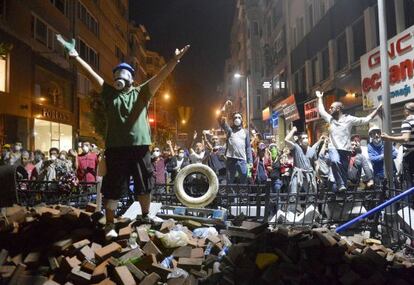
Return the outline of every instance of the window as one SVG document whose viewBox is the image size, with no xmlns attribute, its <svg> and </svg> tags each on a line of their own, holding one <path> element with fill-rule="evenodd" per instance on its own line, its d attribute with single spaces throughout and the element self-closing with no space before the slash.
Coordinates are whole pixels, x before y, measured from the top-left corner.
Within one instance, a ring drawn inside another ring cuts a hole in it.
<svg viewBox="0 0 414 285">
<path fill-rule="evenodd" d="M 0 92 L 7 92 L 8 78 L 8 57 L 6 56 L 5 58 L 1 57 L 0 58 Z"/>
<path fill-rule="evenodd" d="M 119 47 L 117 46 L 115 46 L 115 54 L 118 60 L 118 61 L 123 62 L 125 58 L 125 57 L 123 53 Z"/>
<path fill-rule="evenodd" d="M 301 41 L 304 36 L 304 21 L 303 17 L 299 17 L 301 18 L 297 19 L 297 37 L 296 42 L 297 44 Z"/>
<path fill-rule="evenodd" d="M 346 67 L 348 63 L 347 44 L 346 37 L 345 33 L 342 33 L 337 39 L 337 66 L 338 70 L 341 70 Z"/>
<path fill-rule="evenodd" d="M 261 108 L 261 97 L 259 94 L 256 98 L 257 110 L 259 110 L 260 112 Z"/>
<path fill-rule="evenodd" d="M 414 25 L 414 2 L 411 0 L 404 0 L 404 10 L 405 24 L 405 28 L 407 28 L 413 25 Z"/>
<path fill-rule="evenodd" d="M 320 12 L 321 18 L 325 15 L 326 11 L 325 0 L 321 0 L 320 3 Z"/>
<path fill-rule="evenodd" d="M 313 27 L 314 23 L 313 14 L 313 6 L 311 5 L 309 5 L 307 11 L 308 16 L 309 30 Z"/>
<path fill-rule="evenodd" d="M 316 84 L 318 82 L 317 79 L 318 65 L 318 61 L 317 57 L 314 57 L 311 62 L 312 73 L 312 77 L 311 84 L 312 86 Z"/>
<path fill-rule="evenodd" d="M 98 36 L 99 30 L 99 28 L 97 20 L 95 18 L 84 5 L 80 2 L 79 1 L 78 10 L 78 17 L 86 26 L 91 32 L 97 36 Z"/>
<path fill-rule="evenodd" d="M 364 18 L 362 17 L 354 23 L 352 27 L 353 35 L 354 54 L 356 62 L 363 54 L 367 53 L 366 52 L 365 37 L 365 33 Z"/>
<path fill-rule="evenodd" d="M 97 52 L 92 48 L 86 44 L 83 40 L 79 39 L 79 42 L 78 49 L 80 57 L 93 66 L 93 67 L 98 68 L 99 68 L 99 57 Z"/>
<path fill-rule="evenodd" d="M 5 18 L 6 14 L 6 0 L 0 0 L 0 19 L 3 18 Z"/>
<path fill-rule="evenodd" d="M 66 4 L 66 0 L 50 0 L 51 4 L 57 8 L 62 14 L 67 15 L 66 13 L 67 11 Z"/>
<path fill-rule="evenodd" d="M 56 36 L 57 32 L 48 24 L 44 21 L 34 15 L 32 15 L 32 37 L 36 40 L 44 45 L 51 50 L 55 51 L 63 56 L 64 54 L 63 48 L 57 42 Z"/>
<path fill-rule="evenodd" d="M 253 22 L 253 32 L 255 36 L 258 36 L 259 34 L 259 26 L 257 22 Z"/>
<path fill-rule="evenodd" d="M 324 80 L 328 78 L 330 74 L 329 56 L 329 51 L 327 47 L 326 49 L 322 51 L 322 80 Z"/>
<path fill-rule="evenodd" d="M 77 90 L 79 95 L 84 96 L 88 96 L 90 91 L 92 88 L 90 80 L 84 75 L 80 73 L 78 73 L 77 80 Z"/>
<path fill-rule="evenodd" d="M 302 67 L 299 71 L 299 82 L 298 86 L 299 88 L 299 93 L 303 93 L 305 91 L 306 87 L 306 76 L 305 67 Z"/>
</svg>

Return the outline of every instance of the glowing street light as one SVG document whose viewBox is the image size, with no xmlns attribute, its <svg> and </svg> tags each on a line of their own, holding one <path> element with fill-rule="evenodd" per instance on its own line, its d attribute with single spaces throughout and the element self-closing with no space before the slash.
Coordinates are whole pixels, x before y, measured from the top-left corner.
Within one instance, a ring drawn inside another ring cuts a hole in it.
<svg viewBox="0 0 414 285">
<path fill-rule="evenodd" d="M 170 94 L 169 93 L 165 93 L 164 95 L 164 99 L 167 100 L 171 99 L 170 98 Z"/>
<path fill-rule="evenodd" d="M 215 112 L 216 116 L 219 116 L 221 112 L 220 109 L 216 109 Z"/>
<path fill-rule="evenodd" d="M 234 78 L 240 78 L 243 76 L 239 73 L 235 73 L 234 76 Z"/>
<path fill-rule="evenodd" d="M 181 122 L 184 126 L 186 124 L 186 120 L 183 119 Z"/>
</svg>

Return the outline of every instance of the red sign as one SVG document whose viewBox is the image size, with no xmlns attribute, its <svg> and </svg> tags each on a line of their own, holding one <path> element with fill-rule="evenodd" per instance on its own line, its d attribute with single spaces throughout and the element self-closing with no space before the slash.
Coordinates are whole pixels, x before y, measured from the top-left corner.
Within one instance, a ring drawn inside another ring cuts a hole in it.
<svg viewBox="0 0 414 285">
<path fill-rule="evenodd" d="M 296 104 L 294 95 L 291 95 L 279 103 L 276 107 L 276 110 L 281 110 L 283 113 L 286 121 L 291 122 L 295 121 L 300 119 L 299 113 Z"/>
<path fill-rule="evenodd" d="M 305 119 L 306 123 L 317 120 L 320 118 L 317 106 L 317 99 L 315 99 L 305 103 L 304 106 Z"/>
</svg>

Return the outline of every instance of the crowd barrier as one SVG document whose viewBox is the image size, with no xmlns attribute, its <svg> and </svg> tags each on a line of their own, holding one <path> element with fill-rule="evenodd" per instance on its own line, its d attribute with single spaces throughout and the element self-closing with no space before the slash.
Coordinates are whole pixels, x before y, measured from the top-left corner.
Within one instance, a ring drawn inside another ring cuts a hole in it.
<svg viewBox="0 0 414 285">
<path fill-rule="evenodd" d="M 19 180 L 17 183 L 17 191 L 19 204 L 27 206 L 33 206 L 40 203 L 51 204 L 60 204 L 69 205 L 80 208 L 85 207 L 87 203 L 96 201 L 97 186 L 97 182 L 79 182 L 75 185 L 70 187 L 64 187 L 57 181 L 41 181 Z"/>
<path fill-rule="evenodd" d="M 228 220 L 243 217 L 261 222 L 266 222 L 274 226 L 282 224 L 287 226 L 312 227 L 326 226 L 335 228 L 373 209 L 378 205 L 404 192 L 398 189 L 377 188 L 370 190 L 353 190 L 339 193 L 320 189 L 315 193 L 299 193 L 295 194 L 283 193 L 274 193 L 269 185 L 250 185 L 228 184 L 219 186 L 219 191 L 215 200 L 207 208 L 218 209 L 227 209 Z M 371 237 L 376 237 L 386 242 L 389 246 L 393 245 L 400 246 L 405 244 L 410 247 L 414 244 L 414 195 L 407 195 L 403 199 L 399 200 L 353 224 L 340 234 L 346 235 L 369 230 Z M 50 204 L 67 204 L 83 208 L 88 202 L 95 202 L 97 183 L 80 183 L 69 191 L 60 191 L 57 182 L 19 181 L 17 185 L 20 204 L 31 206 L 42 202 Z M 172 184 L 156 185 L 151 201 L 161 203 L 166 206 L 183 206 L 174 194 L 174 188 Z M 131 190 L 120 200 L 119 214 L 121 214 L 135 201 Z M 198 195 L 191 185 L 186 185 L 185 189 L 190 189 L 190 195 Z M 167 211 L 167 207 L 161 211 Z"/>
</svg>

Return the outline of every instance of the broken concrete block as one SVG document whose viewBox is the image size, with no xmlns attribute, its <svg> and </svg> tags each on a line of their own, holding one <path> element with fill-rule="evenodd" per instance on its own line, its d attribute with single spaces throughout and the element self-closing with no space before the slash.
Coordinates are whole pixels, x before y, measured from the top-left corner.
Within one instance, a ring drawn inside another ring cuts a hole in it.
<svg viewBox="0 0 414 285">
<path fill-rule="evenodd" d="M 117 243 L 116 242 L 112 242 L 112 243 L 104 247 L 95 250 L 95 256 L 101 260 L 103 260 L 109 257 L 115 253 L 120 251 L 122 247 Z"/>
<path fill-rule="evenodd" d="M 151 241 L 148 241 L 143 248 L 143 250 L 145 253 L 145 254 L 149 255 L 153 254 L 157 255 L 161 254 L 161 252 L 159 248 Z"/>
<path fill-rule="evenodd" d="M 127 266 L 120 266 L 115 268 L 115 275 L 117 280 L 117 284 L 126 285 L 135 285 L 137 284 L 134 279 L 133 276 L 129 270 Z"/>
</svg>

